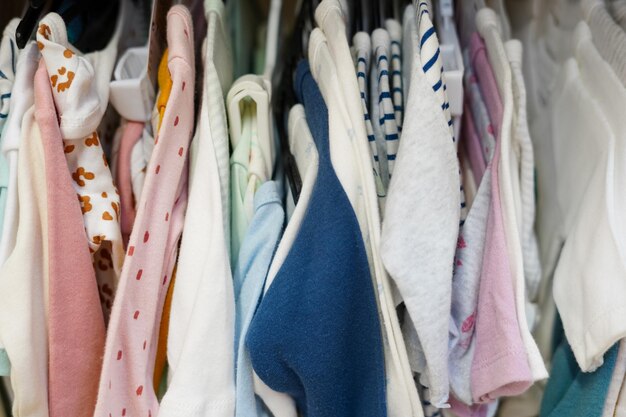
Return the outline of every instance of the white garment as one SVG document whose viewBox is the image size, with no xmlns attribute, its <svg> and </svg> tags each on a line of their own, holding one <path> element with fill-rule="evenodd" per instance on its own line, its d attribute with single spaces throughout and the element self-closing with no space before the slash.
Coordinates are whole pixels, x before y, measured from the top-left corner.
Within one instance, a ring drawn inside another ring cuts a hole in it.
<svg viewBox="0 0 626 417">
<path fill-rule="evenodd" d="M 224 9 L 222 1 L 207 0 L 205 4 L 208 24 L 207 39 L 205 43 L 203 92 L 199 120 L 190 150 L 189 194 L 183 235 L 179 255 L 176 283 L 172 301 L 167 349 L 169 369 L 168 376 L 169 386 L 161 402 L 159 416 L 204 415 L 233 417 L 235 407 L 234 356 L 234 292 L 224 225 L 221 179 L 218 160 L 228 158 L 228 135 L 224 102 L 224 95 L 232 79 L 232 59 L 229 55 L 228 33 L 223 20 Z"/>
<path fill-rule="evenodd" d="M 11 381 L 14 394 L 12 413 L 14 417 L 48 417 L 48 355 L 47 312 L 48 298 L 47 279 L 48 273 L 46 256 L 48 251 L 46 185 L 44 158 L 41 134 L 34 115 L 34 107 L 31 107 L 24 116 L 22 126 L 22 139 L 20 147 L 18 188 L 19 204 L 19 221 L 14 249 L 0 270 L 0 336 L 11 361 Z"/>
<path fill-rule="evenodd" d="M 315 43 L 313 33 L 309 42 L 309 55 L 313 75 L 319 85 L 329 110 L 329 135 L 332 161 L 340 181 L 352 204 L 360 225 L 377 296 L 384 331 L 387 386 L 388 416 L 422 416 L 421 406 L 414 385 L 392 295 L 392 286 L 382 264 L 379 249 L 381 221 L 377 201 L 376 189 L 372 172 L 371 156 L 366 133 L 358 85 L 346 35 L 346 27 L 340 3 L 336 0 L 323 0 L 315 11 L 315 19 L 326 37 L 319 31 Z M 336 156 L 336 145 L 342 142 L 349 143 L 353 150 L 341 159 Z M 356 168 L 357 180 L 352 187 L 346 187 L 346 174 L 350 179 L 352 166 Z M 325 62 L 326 70 L 320 69 Z"/>
<path fill-rule="evenodd" d="M 0 241 L 0 267 L 4 264 L 15 248 L 19 219 L 18 179 L 19 151 L 21 139 L 23 118 L 28 109 L 34 104 L 33 81 L 39 58 L 39 52 L 35 42 L 29 42 L 19 55 L 16 66 L 16 72 L 13 89 L 20 92 L 11 99 L 9 115 L 4 128 L 2 143 L 2 149 L 7 161 L 9 174 L 5 210 Z M 0 349 L 4 346 L 0 335 Z"/>
<path fill-rule="evenodd" d="M 20 54 L 17 62 L 14 89 L 21 92 L 12 98 L 8 120 L 3 136 L 2 151 L 7 159 L 9 167 L 9 180 L 5 213 L 0 241 L 0 267 L 4 263 L 11 253 L 15 245 L 19 215 L 18 210 L 18 155 L 22 134 L 22 120 L 27 110 L 34 104 L 33 81 L 39 58 L 39 52 L 35 42 L 29 42 Z"/>
<path fill-rule="evenodd" d="M 407 98 L 406 113 L 412 116 L 405 119 L 402 138 L 395 169 L 388 193 L 386 213 L 381 240 L 381 252 L 386 267 L 401 293 L 421 346 L 413 350 L 414 370 L 422 374 L 421 383 L 428 387 L 431 396 L 429 401 L 438 408 L 446 407 L 449 389 L 448 370 L 448 338 L 454 254 L 457 244 L 460 214 L 460 187 L 459 166 L 452 134 L 446 113 L 441 111 L 442 100 L 433 89 L 432 79 L 428 79 L 423 69 L 423 63 L 418 52 L 414 50 L 412 74 Z"/>
<path fill-rule="evenodd" d="M 625 87 L 626 85 L 626 34 L 622 28 L 615 22 L 609 13 L 605 1 L 601 0 L 581 0 L 581 5 L 585 18 L 593 36 L 593 42 L 598 51 L 605 61 L 608 62 L 615 73 Z"/>
<path fill-rule="evenodd" d="M 519 233 L 521 238 L 523 259 L 523 267 L 525 279 L 526 307 L 527 322 L 530 329 L 534 327 L 537 317 L 537 308 L 534 302 L 537 295 L 541 278 L 541 267 L 536 235 L 534 230 L 535 222 L 535 180 L 533 151 L 526 114 L 526 93 L 522 70 L 522 44 L 517 40 L 509 40 L 505 45 L 507 55 L 511 67 L 514 105 L 513 150 L 517 155 L 519 166 L 514 172 L 519 172 L 519 198 L 517 202 L 517 217 Z"/>
<path fill-rule="evenodd" d="M 613 344 L 626 335 L 626 323 L 622 319 L 623 300 L 626 289 L 624 251 L 624 220 L 621 211 L 626 167 L 623 162 L 626 126 L 622 111 L 626 103 L 626 91 L 608 63 L 603 60 L 592 41 L 590 30 L 585 23 L 580 23 L 576 31 L 576 57 L 567 62 L 559 75 L 554 91 L 547 134 L 536 153 L 542 159 L 538 171 L 540 178 L 540 195 L 551 200 L 544 214 L 555 222 L 542 224 L 555 247 L 564 241 L 554 276 L 554 298 L 564 325 L 565 333 L 579 365 L 583 371 L 592 371 L 603 363 L 603 355 Z M 553 164 L 557 177 L 549 178 L 550 171 L 541 172 L 547 164 Z"/>
</svg>

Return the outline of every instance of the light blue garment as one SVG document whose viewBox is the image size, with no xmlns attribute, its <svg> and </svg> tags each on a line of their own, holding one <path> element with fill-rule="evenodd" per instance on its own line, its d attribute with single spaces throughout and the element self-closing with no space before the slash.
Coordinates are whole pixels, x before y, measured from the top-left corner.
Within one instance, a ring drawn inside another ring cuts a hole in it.
<svg viewBox="0 0 626 417">
<path fill-rule="evenodd" d="M 262 416 L 266 415 L 261 406 L 255 399 L 253 379 L 253 370 L 248 351 L 244 344 L 246 334 L 260 300 L 268 271 L 283 228 L 285 216 L 278 184 L 273 181 L 267 181 L 259 188 L 254 197 L 254 203 L 255 211 L 240 250 L 237 264 L 234 269 L 234 285 L 236 308 L 235 335 L 236 381 L 236 416 L 245 417 Z"/>
</svg>

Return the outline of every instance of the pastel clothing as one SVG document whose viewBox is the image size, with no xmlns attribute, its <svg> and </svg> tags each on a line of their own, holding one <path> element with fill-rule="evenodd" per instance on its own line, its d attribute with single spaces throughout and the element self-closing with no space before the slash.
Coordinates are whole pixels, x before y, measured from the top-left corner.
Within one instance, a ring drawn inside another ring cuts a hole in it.
<svg viewBox="0 0 626 417">
<path fill-rule="evenodd" d="M 607 4 L 603 1 L 593 0 L 581 0 L 580 4 L 585 20 L 591 30 L 594 45 L 603 59 L 608 63 L 622 84 L 626 86 L 626 35 L 623 29 L 614 21 L 609 12 Z"/>
<path fill-rule="evenodd" d="M 603 357 L 607 350 L 626 335 L 625 323 L 618 319 L 622 295 L 626 289 L 623 278 L 624 268 L 621 239 L 623 224 L 618 215 L 621 204 L 619 191 L 622 168 L 621 159 L 616 156 L 622 154 L 623 118 L 618 110 L 626 98 L 623 85 L 609 64 L 603 60 L 595 45 L 589 27 L 581 22 L 575 32 L 575 57 L 567 61 L 557 78 L 549 111 L 542 123 L 541 130 L 544 134 L 537 137 L 535 145 L 538 167 L 543 251 L 551 250 L 550 265 L 557 265 L 554 274 L 554 298 L 565 329 L 565 334 L 580 368 L 586 372 L 596 370 L 603 362 Z M 566 161 L 561 158 L 564 154 L 571 155 Z M 603 280 L 595 279 L 600 272 Z M 559 175 L 550 177 L 555 172 Z"/>
<path fill-rule="evenodd" d="M 14 89 L 21 92 L 11 99 L 9 115 L 2 133 L 2 153 L 7 160 L 8 170 L 7 197 L 5 207 L 5 213 L 1 230 L 0 247 L 0 266 L 4 263 L 12 251 L 15 245 L 18 222 L 17 181 L 18 152 L 21 139 L 22 120 L 25 113 L 34 104 L 33 85 L 34 74 L 37 68 L 39 57 L 39 52 L 35 42 L 29 42 L 19 55 L 16 66 Z"/>
<path fill-rule="evenodd" d="M 309 57 L 312 64 L 311 69 L 329 109 L 329 138 L 333 167 L 351 203 L 359 222 L 377 295 L 382 322 L 385 327 L 385 346 L 388 414 L 401 416 L 414 415 L 421 416 L 422 412 L 414 385 L 397 315 L 392 287 L 380 257 L 379 245 L 380 237 L 380 219 L 375 186 L 372 172 L 371 159 L 359 96 L 359 90 L 345 32 L 345 23 L 339 3 L 335 0 L 323 0 L 316 10 L 316 19 L 321 29 L 312 31 L 309 44 Z M 348 141 L 351 136 L 362 139 Z"/>
<path fill-rule="evenodd" d="M 532 150 L 524 128 L 524 115 L 516 110 L 522 107 L 521 92 L 524 88 L 518 77 L 513 78 L 509 60 L 520 62 L 521 58 L 520 46 L 514 42 L 507 42 L 510 56 L 502 43 L 496 16 L 490 9 L 484 9 L 477 13 L 477 25 L 480 33 L 485 40 L 489 61 L 492 66 L 500 95 L 503 99 L 503 111 L 500 140 L 501 144 L 501 163 L 498 168 L 500 179 L 500 191 L 506 243 L 513 279 L 518 329 L 521 336 L 532 377 L 532 382 L 547 378 L 548 374 L 536 343 L 530 332 L 526 310 L 526 296 L 524 264 L 524 244 L 532 239 L 533 219 L 532 206 L 534 206 L 532 192 L 534 182 Z M 527 265 L 537 264 L 537 259 L 531 260 L 532 254 Z M 521 220 L 529 222 L 530 226 L 520 225 Z M 529 271 L 531 276 L 534 271 Z"/>
<path fill-rule="evenodd" d="M 127 246 L 136 216 L 136 200 L 133 192 L 131 171 L 132 159 L 132 150 L 141 139 L 145 123 L 132 121 L 128 121 L 120 127 L 122 130 L 119 142 L 119 150 L 117 156 L 117 164 L 115 167 L 115 182 L 118 188 L 120 199 L 120 224 L 124 247 Z"/>
<path fill-rule="evenodd" d="M 12 91 L 16 75 L 16 69 L 19 50 L 15 42 L 15 34 L 19 19 L 12 19 L 7 25 L 4 30 L 0 42 L 0 143 L 4 142 L 4 137 L 7 133 L 8 127 L 7 123 L 11 106 L 11 101 Z M 4 153 L 0 153 L 0 232 L 4 223 L 4 217 L 8 196 L 8 189 L 10 180 L 9 165 L 9 161 Z M 10 364 L 7 355 L 0 342 L 0 375 L 7 375 L 10 371 Z M 0 265 L 3 263 L 4 259 L 0 259 Z"/>
<path fill-rule="evenodd" d="M 97 397 L 98 383 L 105 340 L 105 327 L 103 313 L 100 307 L 98 287 L 83 223 L 81 204 L 77 199 L 64 152 L 64 145 L 59 128 L 47 71 L 42 60 L 35 76 L 35 98 L 36 118 L 41 129 L 46 171 L 48 227 L 48 278 L 49 282 L 48 319 L 49 368 L 48 373 L 48 402 L 49 416 L 92 415 Z"/>
<path fill-rule="evenodd" d="M 413 371 L 421 374 L 420 383 L 429 389 L 431 397 L 426 399 L 437 408 L 446 407 L 449 391 L 448 350 L 453 264 L 457 242 L 460 218 L 460 185 L 459 166 L 447 112 L 442 110 L 442 101 L 446 101 L 442 86 L 434 88 L 432 78 L 426 74 L 438 59 L 438 42 L 432 45 L 427 40 L 436 38 L 434 30 L 422 32 L 423 47 L 421 55 L 417 49 L 413 54 L 410 84 L 405 112 L 417 116 L 405 119 L 393 178 L 390 184 L 382 233 L 381 250 L 385 266 L 398 287 L 408 312 L 404 327 L 405 337 L 414 331 L 413 343 L 407 343 L 411 356 Z M 417 25 L 414 8 L 409 5 L 405 25 Z"/>
<path fill-rule="evenodd" d="M 185 226 L 179 254 L 176 286 L 173 293 L 167 349 L 168 361 L 168 388 L 161 402 L 159 415 L 177 417 L 193 409 L 204 415 L 231 417 L 235 414 L 235 363 L 234 359 L 235 305 L 228 244 L 228 226 L 229 214 L 223 212 L 228 206 L 228 132 L 224 97 L 232 82 L 232 60 L 223 3 L 219 0 L 205 1 L 205 11 L 208 25 L 202 58 L 204 68 L 200 110 L 195 133 L 190 146 L 189 201 L 185 218 Z M 198 360 L 205 365 L 199 367 Z"/>
<path fill-rule="evenodd" d="M 158 394 L 160 385 L 162 380 L 166 365 L 166 353 L 171 307 L 172 297 L 176 279 L 176 267 L 174 267 L 170 281 L 168 285 L 159 326 L 157 347 L 153 382 L 154 390 Z M 172 87 L 172 82 L 168 67 L 168 52 L 166 48 L 159 64 L 158 77 L 159 92 L 155 106 L 158 111 L 158 121 L 155 133 L 158 136 Z"/>
<path fill-rule="evenodd" d="M 507 55 L 511 68 L 514 105 L 514 125 L 512 129 L 512 147 L 517 159 L 517 168 L 513 170 L 512 174 L 515 179 L 514 188 L 516 211 L 516 217 L 522 253 L 524 280 L 517 280 L 516 298 L 519 310 L 525 310 L 527 326 L 531 331 L 539 317 L 535 303 L 538 294 L 541 277 L 541 268 L 537 238 L 535 232 L 535 214 L 536 210 L 535 191 L 535 168 L 533 150 L 527 119 L 526 107 L 526 92 L 522 69 L 522 44 L 516 40 L 506 41 L 505 47 Z"/>
<path fill-rule="evenodd" d="M 301 413 L 308 417 L 337 415 L 386 416 L 386 404 L 383 348 L 380 324 L 363 242 L 354 212 L 332 166 L 329 146 L 328 111 L 306 62 L 300 62 L 296 76 L 295 89 L 304 104 L 308 122 L 319 153 L 319 169 L 309 204 L 292 247 L 273 282 L 265 294 L 248 330 L 246 342 L 255 371 L 269 387 L 293 395 Z"/>
<path fill-rule="evenodd" d="M 264 284 L 273 255 L 281 235 L 285 218 L 280 192 L 277 182 L 268 181 L 259 188 L 255 195 L 255 212 L 240 251 L 238 261 L 234 268 L 234 284 L 236 312 L 235 327 L 236 371 L 236 400 L 235 415 L 244 417 L 261 416 L 265 414 L 255 398 L 253 374 L 253 370 L 249 352 L 245 345 L 245 340 L 256 310 L 260 302 Z"/>
<path fill-rule="evenodd" d="M 250 75 L 236 80 L 227 95 L 227 101 L 230 133 L 230 137 L 233 148 L 230 162 L 231 166 L 231 240 L 231 263 L 235 264 L 244 237 L 254 212 L 254 195 L 259 186 L 272 177 L 274 162 L 272 133 L 270 127 L 270 118 L 269 109 L 270 95 L 262 78 Z"/>
<path fill-rule="evenodd" d="M 15 41 L 15 35 L 19 19 L 12 19 L 7 25 L 4 30 L 0 42 L 0 143 L 2 143 L 2 139 L 9 113 L 16 68 L 19 50 Z M 8 162 L 4 154 L 0 154 L 0 228 L 3 223 L 4 213 L 6 204 L 9 173 Z"/>
<path fill-rule="evenodd" d="M 136 221 L 132 232 L 108 329 L 103 365 L 100 381 L 95 416 L 105 417 L 116 410 L 126 409 L 130 415 L 141 415 L 158 414 L 158 404 L 152 385 L 160 317 L 166 291 L 176 259 L 178 242 L 183 227 L 187 198 L 187 170 L 186 155 L 193 128 L 194 60 L 192 42 L 193 36 L 190 13 L 185 7 L 178 5 L 171 8 L 167 16 L 168 64 L 173 83 L 172 92 L 166 108 L 161 131 L 149 164 L 142 196 L 139 202 Z M 162 259 L 163 264 L 153 262 Z"/>
<path fill-rule="evenodd" d="M 47 321 L 48 299 L 48 223 L 46 195 L 46 182 L 44 153 L 40 130 L 35 120 L 35 110 L 32 105 L 23 117 L 18 165 L 19 175 L 17 182 L 19 197 L 19 224 L 16 228 L 15 242 L 13 249 L 0 270 L 0 337 L 11 364 L 11 385 L 14 396 L 12 410 L 12 416 L 48 416 L 48 330 Z"/>
<path fill-rule="evenodd" d="M 41 20 L 37 33 L 37 42 L 49 75 L 55 106 L 57 110 L 67 163 L 81 207 L 90 250 L 94 262 L 105 320 L 109 317 L 124 257 L 124 251 L 119 222 L 120 207 L 118 195 L 97 130 L 108 102 L 109 84 L 116 54 L 116 44 L 120 28 L 104 50 L 82 56 L 69 44 L 66 26 L 59 14 L 50 13 Z"/>
<path fill-rule="evenodd" d="M 496 145 L 492 162 L 491 183 L 492 188 L 488 216 L 475 327 L 476 344 L 471 371 L 471 386 L 473 402 L 478 403 L 490 402 L 504 395 L 518 395 L 525 391 L 532 383 L 532 378 L 526 355 L 526 351 L 520 334 L 515 305 L 515 293 L 505 233 L 500 188 L 500 166 L 502 141 L 508 138 L 503 136 L 504 116 L 504 106 L 493 70 L 480 37 L 475 32 L 470 45 L 474 67 L 490 118 L 496 132 Z"/>
</svg>

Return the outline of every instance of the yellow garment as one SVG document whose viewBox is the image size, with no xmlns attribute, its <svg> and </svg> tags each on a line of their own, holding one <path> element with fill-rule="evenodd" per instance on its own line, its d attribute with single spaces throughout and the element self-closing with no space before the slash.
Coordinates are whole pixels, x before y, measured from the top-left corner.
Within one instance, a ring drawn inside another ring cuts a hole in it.
<svg viewBox="0 0 626 417">
<path fill-rule="evenodd" d="M 158 77 L 159 93 L 157 98 L 156 105 L 159 115 L 159 119 L 157 131 L 160 129 L 161 124 L 165 111 L 167 102 L 169 98 L 172 88 L 172 82 L 168 66 L 168 50 L 166 49 L 160 62 L 158 70 Z"/>
<path fill-rule="evenodd" d="M 156 355 L 154 375 L 154 380 L 153 380 L 155 392 L 158 392 L 165 368 L 167 357 L 167 342 L 169 330 L 169 321 L 171 309 L 172 297 L 175 284 L 176 271 L 177 267 L 175 265 L 166 296 L 160 324 L 157 353 Z"/>
<path fill-rule="evenodd" d="M 161 319 L 158 340 L 158 344 L 155 362 L 154 375 L 154 390 L 158 393 L 160 384 L 166 364 L 167 356 L 167 344 L 172 297 L 176 272 L 176 265 L 172 274 L 165 300 Z M 166 49 L 160 62 L 158 73 L 158 82 L 160 91 L 155 104 L 159 114 L 157 133 L 160 128 L 167 104 L 172 88 L 172 82 L 169 70 L 167 65 L 168 59 L 168 51 Z"/>
</svg>

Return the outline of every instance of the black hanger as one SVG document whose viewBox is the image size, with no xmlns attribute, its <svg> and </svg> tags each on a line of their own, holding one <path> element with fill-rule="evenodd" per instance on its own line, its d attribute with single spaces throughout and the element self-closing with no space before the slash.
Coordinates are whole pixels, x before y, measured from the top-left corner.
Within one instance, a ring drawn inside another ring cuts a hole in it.
<svg viewBox="0 0 626 417">
<path fill-rule="evenodd" d="M 281 153 L 289 186 L 296 205 L 302 189 L 302 181 L 294 158 L 290 151 L 288 136 L 288 117 L 289 111 L 298 101 L 294 91 L 293 82 L 293 75 L 298 62 L 306 56 L 308 41 L 308 35 L 314 26 L 314 0 L 306 0 L 302 3 L 291 34 L 282 45 L 283 58 L 275 70 L 273 82 L 275 94 L 272 100 L 272 106 L 277 126 L 280 143 Z"/>
<path fill-rule="evenodd" d="M 46 5 L 47 0 L 30 0 L 28 7 L 16 30 L 16 43 L 19 49 L 23 49 L 35 30 L 38 21 Z"/>
</svg>

